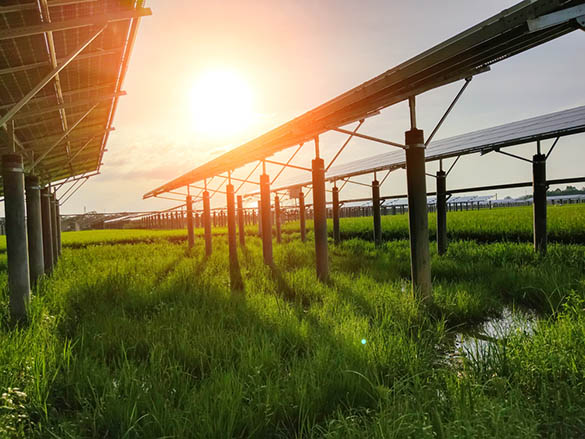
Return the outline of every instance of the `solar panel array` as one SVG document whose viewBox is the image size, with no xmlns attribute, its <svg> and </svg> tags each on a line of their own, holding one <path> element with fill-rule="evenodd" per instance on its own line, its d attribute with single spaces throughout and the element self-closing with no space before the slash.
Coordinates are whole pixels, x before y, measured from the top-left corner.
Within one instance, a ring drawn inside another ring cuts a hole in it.
<svg viewBox="0 0 585 439">
<path fill-rule="evenodd" d="M 468 154 L 491 151 L 495 149 L 541 140 L 585 132 L 585 105 L 574 108 L 501 125 L 431 142 L 425 153 L 427 162 Z M 405 152 L 397 147 L 395 150 L 333 167 L 326 174 L 326 180 L 331 181 L 380 171 L 397 169 L 405 166 Z M 283 190 L 300 185 L 310 185 L 311 181 L 299 182 L 297 178 L 284 183 L 273 190 Z"/>
<path fill-rule="evenodd" d="M 106 29 L 51 81 L 38 92 L 13 118 L 16 151 L 23 154 L 26 168 L 31 165 L 56 145 L 35 167 L 35 171 L 46 183 L 99 170 L 115 111 L 130 54 L 139 16 L 150 12 L 142 8 L 144 0 L 34 0 L 3 0 L 0 9 L 0 116 L 5 115 L 51 71 L 86 42 L 107 22 Z M 11 151 L 11 140 L 6 126 L 0 129 L 0 146 L 3 154 Z M 64 134 L 73 127 L 72 131 L 63 139 Z"/>
<path fill-rule="evenodd" d="M 569 18 L 546 27 L 536 27 L 531 24 L 549 14 L 585 4 L 585 0 L 525 0 L 435 46 L 430 49 L 284 124 L 240 146 L 145 194 L 142 198 L 149 198 L 241 167 L 251 162 L 264 159 L 282 150 L 311 140 L 322 133 L 377 114 L 382 109 L 427 91 L 489 70 L 490 65 L 581 28 L 576 20 Z"/>
</svg>

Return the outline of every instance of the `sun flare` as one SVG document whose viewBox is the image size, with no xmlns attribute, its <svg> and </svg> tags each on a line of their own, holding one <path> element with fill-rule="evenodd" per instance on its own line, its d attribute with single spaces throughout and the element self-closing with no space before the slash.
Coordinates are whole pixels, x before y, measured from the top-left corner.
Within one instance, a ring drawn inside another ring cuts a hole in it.
<svg viewBox="0 0 585 439">
<path fill-rule="evenodd" d="M 239 134 L 251 126 L 254 121 L 254 101 L 251 87 L 241 75 L 234 71 L 226 70 L 209 70 L 200 75 L 196 80 L 189 97 L 190 101 L 193 128 L 200 134 L 215 138 L 223 138 Z"/>
</svg>

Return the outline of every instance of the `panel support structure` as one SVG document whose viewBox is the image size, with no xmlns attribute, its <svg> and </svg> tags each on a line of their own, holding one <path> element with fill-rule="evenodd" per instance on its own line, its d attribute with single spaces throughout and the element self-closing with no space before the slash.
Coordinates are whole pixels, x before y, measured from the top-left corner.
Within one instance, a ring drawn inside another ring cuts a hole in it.
<svg viewBox="0 0 585 439">
<path fill-rule="evenodd" d="M 189 249 L 193 248 L 194 244 L 194 236 L 193 219 L 192 198 L 189 194 L 186 198 L 187 220 L 188 243 L 188 247 Z"/>
<path fill-rule="evenodd" d="M 339 208 L 339 188 L 335 185 L 332 190 L 332 205 L 333 227 L 333 235 L 335 244 L 339 244 L 341 240 L 340 235 L 340 231 Z"/>
<path fill-rule="evenodd" d="M 52 244 L 53 242 L 52 237 L 51 204 L 51 194 L 50 189 L 48 187 L 41 189 L 41 205 L 42 223 L 43 245 L 44 273 L 48 274 L 52 271 L 54 263 Z"/>
<path fill-rule="evenodd" d="M 546 156 L 543 154 L 536 154 L 533 158 L 533 233 L 534 247 L 535 251 L 541 254 L 546 254 L 547 246 L 547 197 L 546 193 L 547 189 L 546 176 Z"/>
<path fill-rule="evenodd" d="M 228 239 L 229 260 L 230 278 L 230 284 L 232 291 L 236 292 L 237 291 L 241 292 L 243 289 L 243 283 L 239 267 L 237 251 L 236 222 L 235 213 L 234 186 L 230 183 L 226 186 L 227 208 L 227 217 Z"/>
<path fill-rule="evenodd" d="M 446 253 L 448 247 L 447 228 L 447 203 L 446 180 L 446 175 L 445 171 L 441 170 L 436 173 L 436 214 L 437 228 L 436 232 L 437 244 L 437 250 L 439 255 L 442 255 Z"/>
<path fill-rule="evenodd" d="M 2 174 L 5 206 L 6 228 L 7 258 L 9 297 L 9 306 L 11 318 L 15 322 L 25 319 L 27 315 L 27 308 L 30 297 L 30 284 L 27 233 L 25 221 L 24 174 L 22 156 L 17 154 L 10 154 L 2 156 Z"/>
<path fill-rule="evenodd" d="M 263 173 L 260 177 L 261 212 L 260 219 L 262 230 L 263 258 L 266 265 L 273 266 L 272 236 L 271 213 L 270 190 L 270 180 L 268 175 Z"/>
<path fill-rule="evenodd" d="M 209 193 L 206 189 L 202 194 L 203 198 L 203 221 L 205 240 L 205 253 L 207 257 L 211 256 L 212 252 L 212 238 L 211 227 L 210 206 L 210 202 Z"/>
<path fill-rule="evenodd" d="M 52 247 L 54 264 L 56 264 L 58 260 L 58 241 L 57 235 L 58 231 L 57 226 L 56 201 L 55 193 L 51 192 L 50 205 L 51 218 L 52 242 Z"/>
<path fill-rule="evenodd" d="M 408 197 L 409 222 L 412 284 L 414 294 L 428 304 L 432 298 L 431 273 L 428 228 L 428 221 L 426 191 L 424 132 L 416 128 L 416 122 L 414 98 L 410 98 L 411 129 L 405 133 L 405 138 L 408 148 L 406 152 L 406 166 Z"/>
<path fill-rule="evenodd" d="M 376 246 L 381 245 L 382 241 L 381 215 L 380 202 L 380 182 L 376 179 L 372 181 L 372 209 L 373 219 L 374 241 Z"/>
<path fill-rule="evenodd" d="M 40 192 L 39 177 L 30 175 L 25 177 L 26 201 L 27 225 L 28 245 L 29 259 L 30 283 L 32 286 L 36 285 L 38 279 L 44 272 L 43 236 L 42 229 L 41 197 Z"/>
<path fill-rule="evenodd" d="M 55 195 L 55 204 L 56 224 L 56 228 L 57 232 L 56 236 L 57 240 L 57 254 L 59 258 L 61 255 L 62 248 L 61 241 L 61 223 L 60 208 L 60 204 L 59 199 L 56 198 L 56 192 Z"/>
<path fill-rule="evenodd" d="M 327 230 L 326 199 L 324 161 L 317 156 L 312 162 L 313 209 L 314 229 L 316 260 L 316 266 L 317 276 L 319 280 L 324 281 L 328 280 L 328 253 Z M 318 146 L 318 141 L 316 138 L 316 143 Z"/>
<path fill-rule="evenodd" d="M 281 217 L 280 200 L 278 196 L 275 196 L 274 201 L 274 205 L 276 232 L 276 237 L 277 243 L 281 243 Z"/>
<path fill-rule="evenodd" d="M 300 233 L 301 241 L 304 242 L 306 241 L 306 224 L 305 207 L 304 194 L 301 189 L 299 196 L 299 213 Z"/>
<path fill-rule="evenodd" d="M 237 205 L 238 213 L 237 211 L 239 234 L 239 239 L 240 245 L 243 249 L 245 246 L 245 222 L 243 204 L 243 200 L 241 195 L 237 195 Z"/>
<path fill-rule="evenodd" d="M 258 200 L 257 205 L 258 203 L 257 212 L 258 234 L 258 235 L 261 239 L 262 237 L 262 219 L 261 221 L 262 215 L 262 204 L 261 200 Z"/>
</svg>

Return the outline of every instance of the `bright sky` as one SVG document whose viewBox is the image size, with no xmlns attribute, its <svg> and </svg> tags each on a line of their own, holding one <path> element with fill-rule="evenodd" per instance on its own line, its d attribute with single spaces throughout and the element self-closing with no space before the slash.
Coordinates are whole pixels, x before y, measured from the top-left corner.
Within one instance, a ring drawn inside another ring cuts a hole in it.
<svg viewBox="0 0 585 439">
<path fill-rule="evenodd" d="M 513 0 L 448 0 L 417 0 L 405 2 L 339 0 L 313 1 L 283 0 L 196 2 L 189 0 L 148 0 L 154 14 L 142 20 L 124 87 L 128 94 L 120 100 L 101 175 L 90 179 L 63 208 L 61 212 L 148 210 L 172 207 L 178 203 L 162 200 L 142 200 L 142 195 L 155 187 L 377 75 L 428 48 L 517 2 Z M 585 104 L 584 58 L 585 33 L 577 31 L 493 66 L 491 72 L 476 76 L 438 134 L 437 139 Z M 495 154 L 462 157 L 446 182 L 450 188 L 532 180 L 530 164 Z M 583 176 L 585 157 L 585 134 L 562 139 L 548 162 L 548 178 Z M 402 103 L 365 122 L 361 132 L 403 143 L 408 124 L 408 109 Z M 421 95 L 417 102 L 419 125 L 428 135 L 462 84 L 458 83 Z M 346 162 L 387 151 L 385 146 L 354 139 L 336 163 Z M 383 195 L 405 193 L 405 172 L 395 171 L 381 189 Z M 321 138 L 321 147 L 327 163 L 345 137 L 328 133 Z M 341 198 L 369 196 L 369 189 L 351 185 L 344 189 Z M 309 144 L 294 162 L 307 166 L 314 153 Z M 516 147 L 513 152 L 529 157 L 535 152 L 535 145 Z M 232 122 L 228 127 L 205 114 L 222 114 Z M 529 193 L 530 189 L 498 193 L 499 197 Z M 228 85 L 226 90 L 214 93 L 218 78 Z M 437 165 L 430 163 L 427 171 L 435 173 Z M 428 179 L 428 189 L 434 189 L 434 181 Z M 215 104 L 210 103 L 210 94 L 218 98 Z M 364 176 L 361 181 L 370 181 L 372 176 Z"/>
</svg>

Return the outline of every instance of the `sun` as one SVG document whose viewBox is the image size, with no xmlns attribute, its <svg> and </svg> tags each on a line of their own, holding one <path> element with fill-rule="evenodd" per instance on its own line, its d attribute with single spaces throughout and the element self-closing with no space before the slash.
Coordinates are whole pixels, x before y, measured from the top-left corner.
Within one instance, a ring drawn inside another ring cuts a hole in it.
<svg viewBox="0 0 585 439">
<path fill-rule="evenodd" d="M 217 139 L 225 139 L 242 133 L 252 125 L 255 118 L 253 93 L 251 88 L 243 76 L 234 71 L 225 69 L 217 69 L 204 72 L 196 79 L 189 96 L 193 128 L 198 134 Z"/>
</svg>

